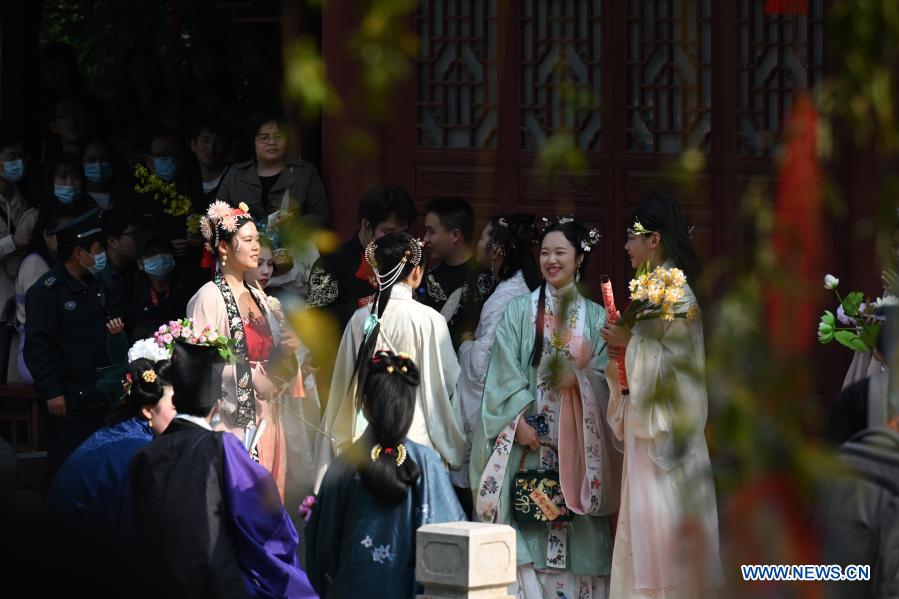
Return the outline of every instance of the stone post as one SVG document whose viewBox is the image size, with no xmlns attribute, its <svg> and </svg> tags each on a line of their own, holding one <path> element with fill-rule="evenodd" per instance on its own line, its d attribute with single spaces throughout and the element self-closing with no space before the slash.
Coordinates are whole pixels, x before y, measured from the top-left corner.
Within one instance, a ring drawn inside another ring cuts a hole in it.
<svg viewBox="0 0 899 599">
<path fill-rule="evenodd" d="M 417 530 L 416 578 L 424 587 L 424 592 L 418 599 L 509 599 L 508 586 L 516 581 L 516 534 L 513 528 L 503 525 L 467 522 L 424 525 Z"/>
</svg>

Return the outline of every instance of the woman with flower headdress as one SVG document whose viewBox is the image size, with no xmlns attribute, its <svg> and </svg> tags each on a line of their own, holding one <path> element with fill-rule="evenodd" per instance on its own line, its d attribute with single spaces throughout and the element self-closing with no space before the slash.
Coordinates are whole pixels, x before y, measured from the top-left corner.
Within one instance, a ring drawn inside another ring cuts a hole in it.
<svg viewBox="0 0 899 599">
<path fill-rule="evenodd" d="M 422 243 L 405 233 L 391 233 L 372 242 L 366 247 L 365 258 L 372 268 L 378 283 L 378 290 L 370 304 L 356 311 L 345 329 L 339 348 L 323 423 L 323 430 L 329 437 L 318 437 L 316 448 L 316 481 L 318 486 L 332 459 L 364 432 L 367 423 L 359 400 L 359 393 L 367 377 L 371 358 L 376 349 L 388 349 L 398 354 L 405 353 L 419 366 L 421 382 L 416 391 L 416 407 L 408 437 L 417 443 L 434 449 L 450 467 L 459 467 L 464 456 L 465 438 L 462 426 L 460 403 L 454 396 L 459 373 L 459 368 L 446 320 L 436 311 L 416 301 L 412 290 L 418 288 L 423 277 Z"/>
<path fill-rule="evenodd" d="M 47 498 L 48 521 L 51 526 L 49 533 L 56 546 L 67 556 L 77 556 L 78 563 L 86 565 L 113 561 L 110 565 L 129 566 L 125 563 L 114 564 L 122 555 L 132 555 L 131 497 L 128 488 L 128 469 L 133 456 L 156 436 L 163 433 L 175 415 L 169 378 L 169 353 L 151 340 L 138 341 L 128 353 L 130 361 L 124 379 L 125 394 L 107 417 L 107 425 L 93 434 L 70 455 L 57 472 Z M 93 569 L 84 569 L 79 572 L 85 575 L 89 570 L 93 579 Z M 111 572 L 122 572 L 118 567 L 112 567 Z"/>
<path fill-rule="evenodd" d="M 540 236 L 539 269 L 545 280 L 538 290 L 511 300 L 498 324 L 486 374 L 480 417 L 474 431 L 470 472 L 477 521 L 506 523 L 516 528 L 518 569 L 517 598 L 542 599 L 559 596 L 601 598 L 607 597 L 613 543 L 607 516 L 618 508 L 618 464 L 603 417 L 608 395 L 603 372 L 608 360 L 598 333 L 605 321 L 604 309 L 583 296 L 577 287 L 586 259 L 599 236 L 568 216 L 547 223 Z"/>
<path fill-rule="evenodd" d="M 297 371 L 282 375 L 273 365 L 282 363 L 281 356 L 293 360 L 296 340 L 285 327 L 280 326 L 271 311 L 268 298 L 262 291 L 244 282 L 246 273 L 258 266 L 260 250 L 259 235 L 255 224 L 245 205 L 234 208 L 218 200 L 210 205 L 199 226 L 205 241 L 206 264 L 210 264 L 214 258 L 218 268 L 213 280 L 205 284 L 188 303 L 187 314 L 198 329 L 209 327 L 233 339 L 238 361 L 233 368 L 236 391 L 223 397 L 217 429 L 232 431 L 256 460 L 272 473 L 283 499 L 287 464 L 285 439 L 278 402 L 282 384 L 293 386 Z"/>
<path fill-rule="evenodd" d="M 628 228 L 625 248 L 635 269 L 678 269 L 677 278 L 685 277 L 682 297 L 661 318 L 640 317 L 631 325 L 607 324 L 600 334 L 608 343 L 611 357 L 624 355 L 629 390 L 621 389 L 616 361 L 610 359 L 607 374 L 611 395 L 607 412 L 608 422 L 617 440 L 623 444 L 624 462 L 621 497 L 612 566 L 611 587 L 612 597 L 665 599 L 701 596 L 704 589 L 722 585 L 723 579 L 719 558 L 717 509 L 709 455 L 704 433 L 707 413 L 703 332 L 696 298 L 690 285 L 695 283 L 700 273 L 700 261 L 691 244 L 689 227 L 678 205 L 665 195 L 654 195 L 639 204 Z"/>
</svg>

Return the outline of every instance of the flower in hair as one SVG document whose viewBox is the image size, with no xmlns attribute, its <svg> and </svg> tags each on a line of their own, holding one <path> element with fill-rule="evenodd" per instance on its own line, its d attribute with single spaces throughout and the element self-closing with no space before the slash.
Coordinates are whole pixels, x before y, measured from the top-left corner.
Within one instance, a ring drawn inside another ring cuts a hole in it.
<svg viewBox="0 0 899 599">
<path fill-rule="evenodd" d="M 220 220 L 231 215 L 233 210 L 233 208 L 227 203 L 220 200 L 216 200 L 210 204 L 207 210 L 207 216 L 211 219 L 216 220 Z"/>
<path fill-rule="evenodd" d="M 584 252 L 590 252 L 593 246 L 597 244 L 601 237 L 601 235 L 597 229 L 593 228 L 588 233 L 587 237 L 581 241 L 581 247 Z"/>
<path fill-rule="evenodd" d="M 142 378 L 145 382 L 150 383 L 156 382 L 157 378 L 157 375 L 153 369 L 148 369 L 141 374 Z"/>
<path fill-rule="evenodd" d="M 245 213 L 249 213 L 249 208 L 247 204 L 241 201 L 238 205 L 238 209 L 243 212 Z"/>
<path fill-rule="evenodd" d="M 573 215 L 567 215 L 558 218 L 557 223 L 561 225 L 567 224 L 575 221 Z"/>
<path fill-rule="evenodd" d="M 212 231 L 212 227 L 209 219 L 207 216 L 203 216 L 200 220 L 199 226 L 201 234 L 204 239 L 211 240 L 213 235 Z"/>
<path fill-rule="evenodd" d="M 230 215 L 223 218 L 221 222 L 221 226 L 223 230 L 229 233 L 233 233 L 237 231 L 237 223 L 238 225 L 237 216 Z"/>
</svg>

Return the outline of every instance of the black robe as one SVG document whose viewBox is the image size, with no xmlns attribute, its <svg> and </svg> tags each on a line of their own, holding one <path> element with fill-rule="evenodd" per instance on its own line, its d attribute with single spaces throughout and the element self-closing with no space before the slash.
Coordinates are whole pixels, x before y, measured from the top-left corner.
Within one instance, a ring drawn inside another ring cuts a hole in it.
<svg viewBox="0 0 899 599">
<path fill-rule="evenodd" d="M 252 596 L 242 576 L 236 555 L 234 534 L 230 526 L 223 491 L 223 432 L 213 433 L 193 423 L 175 418 L 162 435 L 136 454 L 131 466 L 131 478 L 137 534 L 146 558 L 144 563 L 153 565 L 141 579 L 152 597 L 206 598 L 248 598 Z"/>
</svg>

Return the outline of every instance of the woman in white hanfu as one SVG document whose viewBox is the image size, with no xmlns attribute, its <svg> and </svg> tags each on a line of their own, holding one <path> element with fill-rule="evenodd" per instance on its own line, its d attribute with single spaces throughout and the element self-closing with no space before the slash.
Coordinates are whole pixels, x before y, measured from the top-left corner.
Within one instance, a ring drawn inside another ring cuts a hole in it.
<svg viewBox="0 0 899 599">
<path fill-rule="evenodd" d="M 481 522 L 496 522 L 513 526 L 517 534 L 517 581 L 512 590 L 519 599 L 604 599 L 607 595 L 613 545 L 607 516 L 618 509 L 620 456 L 612 447 L 603 416 L 609 396 L 603 373 L 607 359 L 599 333 L 605 321 L 605 310 L 579 293 L 576 285 L 587 254 L 598 236 L 567 216 L 545 228 L 541 236 L 540 271 L 546 281 L 536 291 L 511 301 L 498 325 L 485 384 L 480 423 L 475 427 L 470 469 L 476 517 Z M 516 497 L 513 488 L 516 474 L 522 469 L 556 472 L 565 503 L 557 506 L 559 512 L 570 512 L 574 518 L 567 523 L 537 503 L 539 498 Z"/>
<path fill-rule="evenodd" d="M 628 229 L 626 248 L 634 268 L 644 266 L 682 269 L 687 280 L 682 301 L 676 308 L 677 317 L 671 322 L 658 318 L 639 321 L 631 328 L 607 323 L 602 332 L 613 358 L 624 351 L 629 393 L 621 394 L 615 360 L 610 359 L 607 376 L 611 392 L 607 416 L 613 433 L 623 443 L 624 459 L 621 498 L 611 575 L 611 597 L 618 599 L 667 599 L 700 597 L 703 589 L 723 585 L 719 554 L 717 507 L 709 457 L 704 431 L 707 415 L 703 334 L 696 298 L 689 284 L 697 278 L 700 262 L 690 242 L 689 229 L 677 204 L 665 196 L 655 195 L 641 202 Z"/>
<path fill-rule="evenodd" d="M 391 233 L 370 243 L 365 254 L 377 277 L 379 290 L 371 304 L 356 311 L 345 329 L 338 352 L 327 405 L 323 419 L 323 435 L 316 440 L 316 490 L 330 462 L 365 431 L 367 424 L 362 412 L 359 391 L 365 378 L 371 357 L 376 350 L 387 349 L 397 354 L 408 354 L 420 370 L 420 384 L 416 391 L 416 407 L 408 438 L 437 452 L 448 466 L 458 468 L 466 451 L 460 404 L 455 395 L 459 373 L 459 366 L 446 321 L 440 313 L 414 299 L 413 292 L 421 283 L 423 271 L 421 242 L 404 233 Z"/>
<path fill-rule="evenodd" d="M 466 489 L 470 487 L 468 470 L 473 430 L 480 417 L 482 399 L 492 348 L 495 342 L 496 328 L 508 304 L 517 297 L 530 294 L 540 284 L 533 248 L 536 233 L 535 216 L 527 213 L 493 217 L 484 228 L 477 248 L 478 260 L 481 265 L 488 268 L 499 282 L 483 305 L 478 324 L 472 338 L 465 340 L 461 345 L 458 352 L 461 371 L 458 390 L 463 409 L 464 427 L 467 439 L 465 460 L 461 468 L 450 472 L 450 477 L 455 487 Z M 467 495 L 469 501 L 462 504 L 471 512 L 471 497 Z"/>
</svg>

